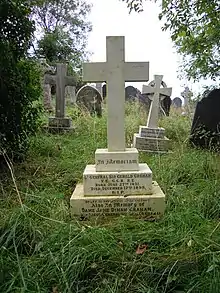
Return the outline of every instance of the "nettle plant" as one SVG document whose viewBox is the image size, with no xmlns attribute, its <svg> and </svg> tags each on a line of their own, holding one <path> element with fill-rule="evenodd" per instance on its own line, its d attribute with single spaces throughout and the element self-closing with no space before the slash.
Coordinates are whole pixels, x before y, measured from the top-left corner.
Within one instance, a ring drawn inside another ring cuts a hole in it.
<svg viewBox="0 0 220 293">
<path fill-rule="evenodd" d="M 29 19 L 30 9 L 27 1 L 21 0 L 1 0 L 0 5 L 0 94 L 0 146 L 1 160 L 3 154 L 7 154 L 10 158 L 17 159 L 23 158 L 28 148 L 28 139 L 30 135 L 35 133 L 39 124 L 39 117 L 41 110 L 41 105 L 40 100 L 42 88 L 41 87 L 40 72 L 39 68 L 34 61 L 30 60 L 27 56 L 27 52 L 29 48 L 32 35 L 34 31 L 34 24 Z"/>
</svg>

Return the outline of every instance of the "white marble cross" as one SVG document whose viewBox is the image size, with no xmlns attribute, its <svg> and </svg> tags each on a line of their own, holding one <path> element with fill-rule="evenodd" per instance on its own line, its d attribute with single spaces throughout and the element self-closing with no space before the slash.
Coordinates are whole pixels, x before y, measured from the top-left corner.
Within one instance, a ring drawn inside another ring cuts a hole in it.
<svg viewBox="0 0 220 293">
<path fill-rule="evenodd" d="M 125 107 L 125 81 L 149 81 L 149 62 L 125 62 L 125 38 L 122 36 L 108 36 L 106 39 L 106 48 L 107 62 L 87 63 L 83 63 L 83 80 L 89 82 L 107 82 L 108 90 L 108 99 L 107 103 L 108 107 L 108 121 L 107 125 L 108 147 L 108 151 L 125 151 L 125 127 L 124 123 Z"/>
<path fill-rule="evenodd" d="M 163 77 L 162 75 L 155 75 L 154 77 L 155 85 L 154 87 L 148 86 L 143 85 L 142 93 L 150 94 L 154 93 L 152 102 L 151 102 L 149 114 L 148 116 L 147 127 L 152 128 L 158 128 L 159 113 L 160 101 L 160 95 L 162 95 L 171 96 L 172 90 L 172 88 L 161 88 L 161 85 Z"/>
</svg>

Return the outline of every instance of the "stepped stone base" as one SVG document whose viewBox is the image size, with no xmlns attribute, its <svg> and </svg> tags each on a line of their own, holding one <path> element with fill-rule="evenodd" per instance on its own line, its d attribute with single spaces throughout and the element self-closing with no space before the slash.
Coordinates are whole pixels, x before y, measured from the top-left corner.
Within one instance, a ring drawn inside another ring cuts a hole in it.
<svg viewBox="0 0 220 293">
<path fill-rule="evenodd" d="M 125 196 L 133 194 L 152 194 L 152 172 L 147 164 L 139 164 L 139 171 L 124 171 L 120 172 L 116 171 L 101 172 L 97 172 L 95 165 L 87 165 L 84 171 L 83 176 L 83 184 L 84 188 L 83 192 L 85 196 L 108 196 L 121 195 Z"/>
<path fill-rule="evenodd" d="M 161 153 L 167 153 L 169 148 L 169 139 L 166 137 L 161 138 L 157 137 L 142 137 L 138 134 L 134 134 L 134 139 L 133 146 L 139 150 L 140 151 L 146 152 Z"/>
<path fill-rule="evenodd" d="M 104 196 L 102 195 L 89 197 L 84 195 L 83 190 L 83 184 L 78 184 L 75 189 L 70 200 L 71 212 L 72 216 L 76 216 L 86 218 L 101 216 L 106 216 L 131 215 L 141 217 L 147 217 L 160 218 L 164 214 L 165 208 L 165 196 L 163 192 L 157 183 L 158 182 L 153 182 L 152 187 L 152 195 L 139 195 L 119 196 L 121 195 L 113 196 Z"/>
<path fill-rule="evenodd" d="M 138 171 L 139 169 L 139 163 L 138 156 L 139 158 L 138 150 L 134 148 L 126 148 L 125 151 L 111 152 L 108 151 L 108 149 L 97 149 L 95 153 L 95 157 L 96 171 L 106 172 L 109 171 Z"/>
</svg>

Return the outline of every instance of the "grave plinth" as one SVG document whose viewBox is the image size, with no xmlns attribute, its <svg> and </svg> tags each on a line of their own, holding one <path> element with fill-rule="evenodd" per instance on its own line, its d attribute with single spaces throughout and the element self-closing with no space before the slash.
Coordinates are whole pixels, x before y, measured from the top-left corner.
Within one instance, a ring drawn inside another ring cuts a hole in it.
<svg viewBox="0 0 220 293">
<path fill-rule="evenodd" d="M 139 150 L 144 152 L 161 153 L 167 153 L 169 149 L 169 139 L 165 135 L 165 128 L 158 127 L 159 113 L 160 96 L 161 94 L 169 96 L 171 95 L 172 89 L 170 88 L 160 88 L 162 81 L 163 76 L 155 75 L 154 80 L 155 87 L 149 86 L 143 86 L 143 93 L 154 93 L 153 99 L 151 103 L 147 124 L 147 126 L 139 126 L 139 133 L 135 133 L 134 136 L 133 145 Z"/>
<path fill-rule="evenodd" d="M 108 87 L 108 125 L 107 129 L 108 145 L 108 149 L 97 149 L 95 153 L 95 165 L 87 165 L 83 174 L 83 184 L 78 184 L 75 189 L 70 200 L 71 215 L 86 218 L 101 216 L 115 216 L 123 214 L 133 215 L 143 217 L 152 217 L 157 218 L 163 215 L 165 208 L 165 195 L 157 183 L 152 181 L 152 172 L 148 165 L 139 163 L 138 152 L 137 148 L 126 148 L 125 143 L 124 116 L 124 111 L 125 98 L 124 85 L 125 81 L 144 81 L 148 80 L 149 70 L 149 64 L 146 62 L 125 62 L 124 41 L 124 37 L 107 37 L 107 62 L 103 63 L 87 63 L 83 65 L 83 80 L 90 82 L 98 82 L 107 81 Z"/>
</svg>

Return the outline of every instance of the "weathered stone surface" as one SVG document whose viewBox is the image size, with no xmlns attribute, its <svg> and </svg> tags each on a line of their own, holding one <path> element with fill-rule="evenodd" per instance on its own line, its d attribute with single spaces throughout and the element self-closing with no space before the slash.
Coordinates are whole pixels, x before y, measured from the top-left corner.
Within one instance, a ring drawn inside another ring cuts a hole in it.
<svg viewBox="0 0 220 293">
<path fill-rule="evenodd" d="M 106 39 L 107 54 L 106 58 L 106 62 L 86 63 L 83 64 L 83 80 L 89 82 L 106 82 L 108 86 L 108 97 L 107 101 L 108 105 L 108 122 L 107 126 L 108 146 L 108 151 L 125 151 L 125 124 L 124 120 L 125 112 L 125 105 L 124 101 L 125 93 L 125 82 L 129 81 L 133 82 L 138 81 L 147 81 L 149 78 L 149 62 L 125 62 L 125 38 L 121 36 L 108 36 Z"/>
<path fill-rule="evenodd" d="M 146 126 L 139 126 L 139 135 L 142 137 L 148 137 L 163 138 L 165 134 L 165 129 L 160 127 L 156 128 L 150 128 Z"/>
<path fill-rule="evenodd" d="M 85 109 L 92 115 L 96 114 L 99 117 L 103 116 L 102 115 L 102 105 L 103 99 L 100 92 L 94 87 L 89 85 L 84 85 L 86 86 L 81 87 L 77 93 L 76 96 L 76 102 L 80 108 Z"/>
<path fill-rule="evenodd" d="M 139 171 L 138 150 L 134 148 L 129 148 L 122 152 L 110 152 L 109 153 L 107 149 L 97 149 L 95 153 L 95 157 L 96 171 L 126 171 Z"/>
<path fill-rule="evenodd" d="M 169 139 L 166 137 L 162 138 L 146 137 L 142 137 L 138 134 L 134 134 L 134 142 L 133 144 L 138 150 L 146 152 L 152 152 L 156 153 L 167 152 L 169 147 Z"/>
<path fill-rule="evenodd" d="M 72 127 L 72 120 L 69 118 L 63 118 L 53 117 L 49 117 L 49 127 Z"/>
<path fill-rule="evenodd" d="M 173 107 L 177 108 L 181 108 L 182 106 L 182 102 L 181 98 L 177 97 L 175 97 L 172 101 L 172 103 Z"/>
<path fill-rule="evenodd" d="M 116 216 L 126 214 L 135 216 L 140 217 L 150 217 L 157 218 L 161 217 L 164 213 L 165 207 L 165 195 L 156 182 L 153 182 L 152 187 L 152 195 L 130 195 L 126 197 L 117 195 L 118 196 L 101 196 L 85 197 L 83 193 L 83 184 L 78 184 L 75 189 L 70 200 L 71 212 L 72 216 L 77 216 L 85 218 L 88 218 L 100 216 Z"/>
<path fill-rule="evenodd" d="M 196 108 L 191 129 L 190 140 L 191 144 L 195 146 L 203 148 L 220 150 L 220 110 L 219 112 L 220 106 L 220 89 L 216 89 L 208 93 L 208 95 L 198 102 Z"/>
<path fill-rule="evenodd" d="M 113 171 L 103 172 L 96 172 L 95 165 L 87 165 L 84 171 L 83 175 L 84 195 L 89 196 L 98 195 L 102 196 L 103 195 L 123 195 L 125 196 L 133 194 L 150 194 L 152 191 L 152 172 L 147 164 L 139 164 L 139 171 L 125 171 L 117 172 Z"/>
</svg>

